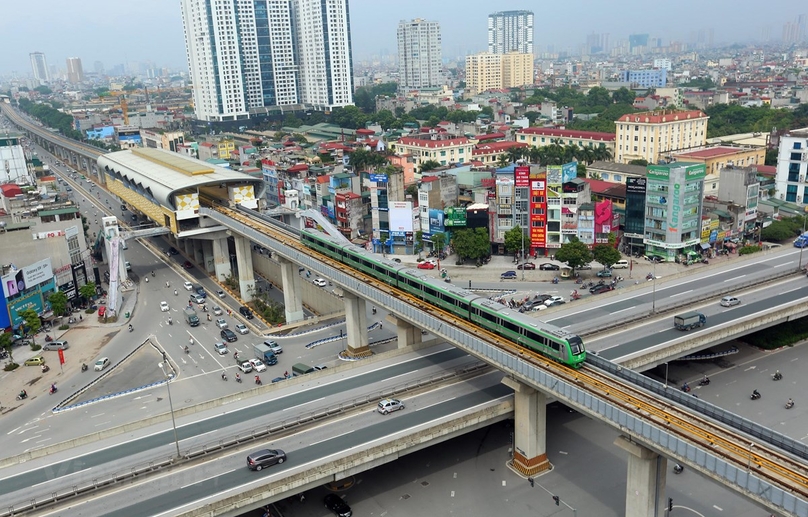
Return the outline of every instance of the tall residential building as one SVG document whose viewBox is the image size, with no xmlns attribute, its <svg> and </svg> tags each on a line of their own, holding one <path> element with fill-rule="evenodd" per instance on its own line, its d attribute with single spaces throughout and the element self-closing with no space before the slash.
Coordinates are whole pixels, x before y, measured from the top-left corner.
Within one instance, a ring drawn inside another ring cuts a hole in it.
<svg viewBox="0 0 808 517">
<path fill-rule="evenodd" d="M 82 66 L 81 59 L 76 57 L 70 57 L 66 59 L 67 67 L 67 75 L 68 81 L 72 84 L 77 84 L 83 82 L 84 76 Z"/>
<path fill-rule="evenodd" d="M 488 52 L 496 54 L 504 54 L 510 52 L 515 52 L 534 55 L 533 37 L 534 33 L 533 25 L 534 19 L 533 11 L 518 10 L 516 11 L 505 11 L 493 13 L 488 16 Z"/>
<path fill-rule="evenodd" d="M 501 54 L 483 53 L 466 56 L 466 86 L 471 96 L 487 90 L 516 87 L 533 84 L 533 56 L 529 54 L 513 53 Z"/>
<path fill-rule="evenodd" d="M 791 131 L 788 135 L 780 137 L 775 181 L 776 195 L 781 200 L 808 206 L 808 129 Z"/>
<path fill-rule="evenodd" d="M 621 117 L 616 121 L 616 140 L 615 161 L 620 164 L 642 159 L 652 164 L 668 158 L 671 152 L 706 146 L 708 116 L 699 110 L 684 111 L 663 110 L 659 111 L 630 113 Z"/>
<path fill-rule="evenodd" d="M 41 52 L 34 52 L 29 55 L 30 57 L 32 69 L 35 80 L 42 84 L 50 81 L 50 76 L 46 59 L 45 54 Z"/>
<path fill-rule="evenodd" d="M 442 55 L 440 27 L 438 22 L 416 19 L 411 21 L 400 21 L 397 30 L 399 73 L 399 88 L 403 91 L 417 89 L 440 87 L 444 84 L 442 72 Z"/>
<path fill-rule="evenodd" d="M 181 6 L 189 69 L 193 83 L 196 118 L 207 121 L 228 121 L 246 119 L 273 106 L 308 104 L 318 108 L 327 109 L 352 103 L 351 53 L 348 14 L 346 0 L 328 0 L 326 13 L 321 2 L 314 0 L 181 0 Z"/>
</svg>

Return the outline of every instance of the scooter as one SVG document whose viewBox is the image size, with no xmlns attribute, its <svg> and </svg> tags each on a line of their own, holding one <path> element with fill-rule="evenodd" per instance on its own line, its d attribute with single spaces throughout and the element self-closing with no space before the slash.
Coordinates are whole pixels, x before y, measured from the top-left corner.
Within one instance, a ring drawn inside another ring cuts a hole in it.
<svg viewBox="0 0 808 517">
<path fill-rule="evenodd" d="M 682 384 L 681 390 L 686 393 L 689 393 L 691 390 L 690 386 L 686 383 L 683 386 Z"/>
<path fill-rule="evenodd" d="M 761 398 L 761 394 L 756 390 L 754 390 L 751 395 L 750 398 L 752 400 L 756 400 Z"/>
<path fill-rule="evenodd" d="M 128 330 L 129 332 L 133 332 L 133 326 L 131 325 L 129 325 Z"/>
<path fill-rule="evenodd" d="M 52 342 L 53 340 L 53 339 L 50 335 L 46 335 L 44 340 L 46 341 L 44 342 Z"/>
<path fill-rule="evenodd" d="M 41 372 L 43 373 L 47 373 L 50 369 L 49 366 L 43 364 L 41 368 Z"/>
<path fill-rule="evenodd" d="M 675 464 L 673 468 L 673 472 L 678 475 L 679 473 L 680 475 L 683 471 L 683 465 L 682 467 L 679 463 Z"/>
<path fill-rule="evenodd" d="M 81 370 L 83 372 L 87 371 L 88 369 L 88 365 L 86 363 L 82 363 Z"/>
<path fill-rule="evenodd" d="M 54 385 L 52 385 L 49 391 L 49 395 L 50 395 L 54 394 L 58 392 L 58 388 Z"/>
<path fill-rule="evenodd" d="M 21 393 L 17 395 L 16 400 L 23 400 L 27 398 L 28 397 L 26 392 L 21 392 Z"/>
<path fill-rule="evenodd" d="M 781 373 L 777 372 L 771 376 L 774 381 L 778 381 L 782 379 L 783 377 Z"/>
<path fill-rule="evenodd" d="M 171 317 L 169 317 L 168 320 L 169 325 L 173 325 L 173 321 Z"/>
<path fill-rule="evenodd" d="M 236 373 L 235 379 L 237 383 L 241 383 L 242 382 L 242 378 L 237 374 Z"/>
<path fill-rule="evenodd" d="M 222 372 L 221 377 L 223 381 L 227 381 L 227 378 L 226 373 Z"/>
<path fill-rule="evenodd" d="M 703 378 L 699 383 L 700 386 L 706 386 L 710 384 L 710 379 L 708 378 Z"/>
<path fill-rule="evenodd" d="M 187 354 L 191 353 L 190 352 L 190 350 L 188 346 L 186 345 L 184 349 L 184 352 Z"/>
<path fill-rule="evenodd" d="M 148 277 L 145 277 L 145 282 L 148 283 L 149 281 Z"/>
<path fill-rule="evenodd" d="M 791 400 L 789 400 L 785 405 L 785 409 L 790 409 L 794 407 L 795 403 Z"/>
<path fill-rule="evenodd" d="M 255 376 L 255 383 L 256 385 L 260 385 L 262 384 L 261 380 L 259 376 Z"/>
</svg>

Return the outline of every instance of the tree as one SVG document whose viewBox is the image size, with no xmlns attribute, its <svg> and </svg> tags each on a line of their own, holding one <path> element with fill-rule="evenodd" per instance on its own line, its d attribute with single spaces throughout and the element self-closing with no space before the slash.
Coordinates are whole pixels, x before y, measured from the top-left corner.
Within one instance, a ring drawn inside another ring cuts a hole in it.
<svg viewBox="0 0 808 517">
<path fill-rule="evenodd" d="M 14 363 L 12 351 L 13 349 L 13 345 L 11 335 L 12 334 L 4 332 L 0 334 L 0 350 L 4 350 L 8 353 L 9 361 L 12 365 Z"/>
<path fill-rule="evenodd" d="M 577 164 L 576 169 L 577 167 L 576 177 L 581 178 L 586 178 L 587 176 L 587 168 L 585 164 L 581 162 L 577 162 Z"/>
<path fill-rule="evenodd" d="M 506 250 L 510 255 L 518 252 L 520 256 L 524 255 L 524 251 L 523 246 L 525 242 L 525 236 L 520 226 L 516 225 L 504 234 L 504 243 Z"/>
<path fill-rule="evenodd" d="M 595 161 L 608 161 L 612 159 L 612 154 L 611 149 L 607 148 L 605 144 L 601 143 L 598 147 L 593 150 L 594 156 Z"/>
<path fill-rule="evenodd" d="M 500 154 L 497 158 L 497 165 L 499 168 L 503 168 L 508 166 L 511 163 L 509 158 L 507 154 L 503 153 L 504 154 Z"/>
<path fill-rule="evenodd" d="M 413 183 L 408 186 L 405 190 L 405 194 L 411 196 L 413 200 L 417 200 L 418 198 L 418 187 L 416 183 Z"/>
<path fill-rule="evenodd" d="M 777 242 L 786 240 L 794 237 L 794 230 L 788 220 L 781 220 L 779 221 L 775 221 L 767 227 L 763 228 L 761 234 L 761 238 L 770 241 L 775 241 Z"/>
<path fill-rule="evenodd" d="M 33 336 L 40 330 L 42 325 L 38 313 L 33 308 L 28 308 L 19 313 L 19 315 L 24 321 L 24 327 L 27 335 Z"/>
<path fill-rule="evenodd" d="M 420 169 L 421 173 L 432 171 L 442 166 L 439 162 L 430 159 L 422 163 Z"/>
<path fill-rule="evenodd" d="M 85 300 L 89 300 L 93 299 L 96 295 L 96 285 L 92 282 L 90 282 L 80 287 L 79 291 L 79 295 Z"/>
<path fill-rule="evenodd" d="M 594 259 L 608 269 L 622 258 L 618 250 L 608 244 L 596 244 L 592 250 L 592 255 Z"/>
<path fill-rule="evenodd" d="M 454 232 L 453 238 L 451 242 L 454 250 L 460 260 L 470 259 L 475 260 L 484 258 L 490 254 L 490 240 L 487 228 L 476 228 L 474 229 L 464 229 Z"/>
<path fill-rule="evenodd" d="M 576 237 L 572 236 L 569 242 L 563 244 L 555 254 L 555 259 L 565 263 L 574 270 L 593 261 L 593 256 L 587 245 L 582 242 Z"/>
<path fill-rule="evenodd" d="M 43 85 L 40 85 L 33 89 L 43 95 L 48 95 L 54 92 L 47 86 Z"/>
<path fill-rule="evenodd" d="M 644 159 L 635 159 L 628 162 L 630 163 L 628 164 L 633 165 L 648 166 L 648 161 Z"/>
<path fill-rule="evenodd" d="M 607 89 L 599 86 L 590 89 L 587 95 L 586 104 L 590 107 L 598 107 L 605 108 L 612 103 L 612 99 Z"/>
<path fill-rule="evenodd" d="M 67 310 L 68 299 L 65 293 L 61 291 L 57 291 L 48 296 L 48 301 L 51 306 L 53 313 L 57 316 L 61 316 L 65 314 Z"/>
<path fill-rule="evenodd" d="M 613 92 L 612 97 L 612 101 L 616 104 L 633 104 L 634 100 L 636 96 L 633 92 L 625 87 L 621 87 L 621 88 Z"/>
<path fill-rule="evenodd" d="M 778 157 L 778 149 L 769 149 L 766 151 L 764 164 L 768 166 L 776 166 Z"/>
<path fill-rule="evenodd" d="M 430 241 L 432 242 L 434 250 L 441 251 L 444 249 L 446 242 L 446 235 L 441 232 L 435 234 L 430 237 Z"/>
</svg>

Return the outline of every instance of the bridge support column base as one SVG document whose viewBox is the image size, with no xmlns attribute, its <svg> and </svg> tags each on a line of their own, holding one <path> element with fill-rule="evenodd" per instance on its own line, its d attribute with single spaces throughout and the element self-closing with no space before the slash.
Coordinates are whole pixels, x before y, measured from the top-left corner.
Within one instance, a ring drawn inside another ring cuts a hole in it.
<svg viewBox="0 0 808 517">
<path fill-rule="evenodd" d="M 360 359 L 370 357 L 373 353 L 368 346 L 363 346 L 365 347 L 355 348 L 349 347 L 340 353 L 340 357 L 350 360 Z"/>
<path fill-rule="evenodd" d="M 531 476 L 550 471 L 552 466 L 546 454 L 542 454 L 533 458 L 527 458 L 517 451 L 514 451 L 514 458 L 509 464 L 510 467 L 519 474 L 526 477 Z"/>
<path fill-rule="evenodd" d="M 625 517 L 640 517 L 652 515 L 666 515 L 666 502 L 665 498 L 667 459 L 653 451 L 639 444 L 633 442 L 625 436 L 619 436 L 614 443 L 628 453 L 628 457 Z"/>
</svg>

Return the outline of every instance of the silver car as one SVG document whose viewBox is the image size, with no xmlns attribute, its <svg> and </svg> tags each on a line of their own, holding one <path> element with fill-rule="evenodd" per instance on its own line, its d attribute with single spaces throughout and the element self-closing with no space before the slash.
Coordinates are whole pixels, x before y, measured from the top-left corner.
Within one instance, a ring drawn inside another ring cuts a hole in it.
<svg viewBox="0 0 808 517">
<path fill-rule="evenodd" d="M 216 325 L 219 329 L 224 329 L 228 328 L 228 324 L 226 320 L 223 318 L 219 318 L 215 321 Z"/>
<path fill-rule="evenodd" d="M 379 402 L 377 407 L 377 411 L 382 414 L 386 415 L 389 413 L 403 409 L 404 409 L 404 404 L 400 400 L 396 399 L 384 399 Z"/>
</svg>

